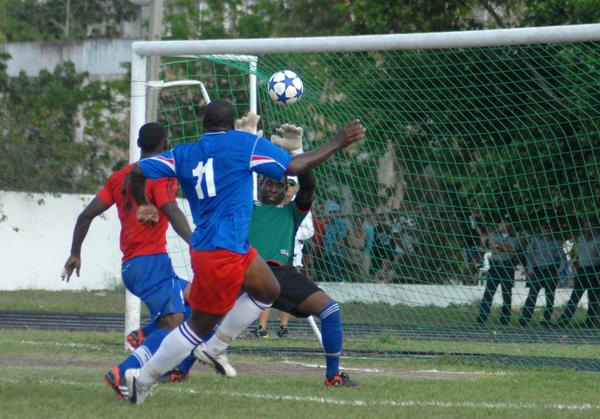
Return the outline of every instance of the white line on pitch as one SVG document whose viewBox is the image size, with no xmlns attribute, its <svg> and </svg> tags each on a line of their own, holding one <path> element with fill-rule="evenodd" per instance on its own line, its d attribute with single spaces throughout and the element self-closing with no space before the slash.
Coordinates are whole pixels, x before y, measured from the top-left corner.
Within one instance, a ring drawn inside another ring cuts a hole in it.
<svg viewBox="0 0 600 419">
<path fill-rule="evenodd" d="M 304 363 L 286 360 L 283 360 L 282 363 L 287 364 L 294 365 L 298 365 L 309 368 L 323 369 L 327 369 L 325 365 L 313 364 Z M 345 371 L 372 372 L 373 373 L 381 372 L 382 370 L 370 368 L 356 368 L 344 367 L 342 369 Z"/>
<path fill-rule="evenodd" d="M 100 346 L 84 343 L 66 342 L 68 343 L 54 342 L 45 342 L 25 340 L 22 340 L 18 342 L 23 345 L 29 345 L 50 346 L 65 347 L 78 348 L 82 348 L 98 350 L 102 349 Z"/>
<path fill-rule="evenodd" d="M 555 403 L 551 404 L 527 403 L 480 402 L 462 401 L 446 401 L 410 400 L 382 400 L 378 401 L 368 400 L 341 400 L 330 398 L 304 396 L 283 395 L 259 393 L 225 392 L 218 392 L 207 390 L 200 390 L 186 389 L 167 387 L 168 391 L 187 392 L 194 394 L 227 397 L 237 397 L 266 400 L 280 400 L 306 402 L 313 402 L 322 404 L 345 405 L 360 407 L 377 406 L 414 407 L 461 408 L 486 409 L 497 409 L 560 410 L 574 411 L 593 410 L 600 410 L 600 405 L 588 403 L 582 404 Z"/>
<path fill-rule="evenodd" d="M 252 393 L 203 390 L 188 389 L 168 385 L 159 387 L 167 391 L 203 395 L 227 397 L 235 397 L 264 400 L 280 400 L 304 402 L 312 402 L 321 404 L 344 405 L 359 407 L 380 406 L 449 408 L 453 409 L 460 408 L 487 409 L 552 410 L 577 411 L 600 410 L 600 405 L 588 403 L 580 404 L 556 403 L 535 403 L 491 402 L 479 401 L 475 402 L 469 401 L 440 401 L 418 400 L 348 400 L 320 397 L 285 395 L 261 393 Z M 86 383 L 56 379 L 37 380 L 37 384 L 44 384 L 92 387 L 104 387 L 103 383 Z M 24 383 L 26 380 L 0 377 L 0 382 L 14 384 Z"/>
</svg>

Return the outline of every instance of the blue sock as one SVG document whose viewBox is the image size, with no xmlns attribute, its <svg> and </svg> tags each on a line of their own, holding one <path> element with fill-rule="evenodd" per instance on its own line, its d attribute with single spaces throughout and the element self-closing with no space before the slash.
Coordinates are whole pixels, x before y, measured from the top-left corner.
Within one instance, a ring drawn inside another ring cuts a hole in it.
<svg viewBox="0 0 600 419">
<path fill-rule="evenodd" d="M 176 367 L 182 372 L 184 377 L 190 371 L 194 364 L 196 360 L 196 356 L 190 355 Z"/>
<path fill-rule="evenodd" d="M 141 346 L 139 347 L 130 355 L 118 365 L 121 374 L 123 375 L 126 370 L 132 368 L 141 368 L 151 357 L 158 349 L 163 340 L 170 331 L 163 329 L 157 329 L 149 335 L 148 335 Z"/>
<path fill-rule="evenodd" d="M 156 321 L 156 320 L 142 327 L 141 326 L 142 332 L 144 337 L 151 336 L 149 335 L 155 331 L 155 330 L 159 329 L 159 327 Z M 184 307 L 184 321 L 185 321 L 189 318 L 191 311 L 191 310 L 190 306 L 186 304 Z"/>
<path fill-rule="evenodd" d="M 334 301 L 329 304 L 318 314 L 321 321 L 321 329 L 323 345 L 326 357 L 326 378 L 331 379 L 333 375 L 339 372 L 339 363 L 342 349 L 343 335 L 339 305 Z"/>
<path fill-rule="evenodd" d="M 141 327 L 142 332 L 144 337 L 147 337 L 159 328 L 156 321 L 153 321 L 153 322 L 145 326 Z"/>
</svg>

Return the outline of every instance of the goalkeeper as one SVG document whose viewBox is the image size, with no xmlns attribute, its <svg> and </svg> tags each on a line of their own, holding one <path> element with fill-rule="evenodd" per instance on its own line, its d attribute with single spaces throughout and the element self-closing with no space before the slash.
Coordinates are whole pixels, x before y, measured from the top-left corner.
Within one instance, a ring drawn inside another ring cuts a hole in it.
<svg viewBox="0 0 600 419">
<path fill-rule="evenodd" d="M 298 317 L 317 316 L 321 322 L 322 339 L 326 358 L 326 375 L 324 381 L 326 386 L 347 387 L 358 387 L 357 383 L 350 380 L 348 374 L 339 370 L 339 363 L 342 347 L 343 334 L 339 306 L 308 277 L 296 271 L 291 265 L 293 255 L 294 237 L 298 228 L 310 210 L 315 189 L 315 178 L 311 170 L 298 175 L 299 189 L 294 200 L 282 205 L 288 186 L 286 178 L 280 181 L 264 177 L 260 183 L 258 194 L 259 201 L 255 203 L 248 235 L 248 240 L 270 267 L 280 285 L 281 290 L 279 296 L 273 303 L 274 308 Z M 246 294 L 241 296 L 238 302 L 226 316 L 213 337 L 207 342 L 209 355 L 217 372 L 229 377 L 236 376 L 232 365 L 223 365 L 227 358 L 219 355 L 224 354 L 228 346 L 248 325 L 245 319 L 252 317 L 239 302 L 243 299 L 252 298 Z M 285 124 L 277 130 L 281 136 L 274 135 L 270 140 L 295 155 L 302 152 L 302 128 L 289 124 Z M 236 129 L 255 132 L 259 117 L 252 113 L 236 122 Z"/>
</svg>

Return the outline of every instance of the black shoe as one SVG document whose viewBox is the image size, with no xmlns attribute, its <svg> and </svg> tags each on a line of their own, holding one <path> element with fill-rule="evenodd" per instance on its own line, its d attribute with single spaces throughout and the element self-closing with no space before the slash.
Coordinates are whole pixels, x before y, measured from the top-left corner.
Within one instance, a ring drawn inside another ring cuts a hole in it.
<svg viewBox="0 0 600 419">
<path fill-rule="evenodd" d="M 266 338 L 268 337 L 268 333 L 267 329 L 263 329 L 260 325 L 256 328 L 255 332 L 255 336 L 259 338 Z"/>
<path fill-rule="evenodd" d="M 544 319 L 540 321 L 540 325 L 543 327 L 549 328 L 547 327 L 552 327 L 553 325 L 552 321 L 547 319 Z"/>
<path fill-rule="evenodd" d="M 505 326 L 509 325 L 510 323 L 510 318 L 502 317 L 500 319 L 500 323 Z"/>
<path fill-rule="evenodd" d="M 527 326 L 529 322 L 530 321 L 524 318 L 520 318 L 518 321 L 518 324 L 523 327 Z"/>
<path fill-rule="evenodd" d="M 288 325 L 280 325 L 277 335 L 280 338 L 284 338 L 288 337 L 289 333 L 287 326 Z"/>
</svg>

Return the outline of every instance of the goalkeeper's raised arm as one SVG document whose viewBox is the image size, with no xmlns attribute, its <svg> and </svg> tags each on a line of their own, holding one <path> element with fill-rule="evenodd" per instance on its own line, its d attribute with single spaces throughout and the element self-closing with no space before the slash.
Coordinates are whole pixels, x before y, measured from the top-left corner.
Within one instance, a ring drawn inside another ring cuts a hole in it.
<svg viewBox="0 0 600 419">
<path fill-rule="evenodd" d="M 355 143 L 363 139 L 366 131 L 360 120 L 356 119 L 350 122 L 339 130 L 333 138 L 315 150 L 308 152 L 295 155 L 289 164 L 286 173 L 289 174 L 298 174 L 317 166 L 334 155 L 337 151 L 342 150 Z"/>
</svg>

